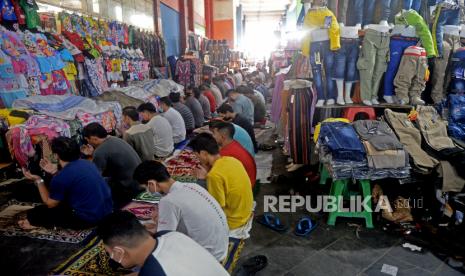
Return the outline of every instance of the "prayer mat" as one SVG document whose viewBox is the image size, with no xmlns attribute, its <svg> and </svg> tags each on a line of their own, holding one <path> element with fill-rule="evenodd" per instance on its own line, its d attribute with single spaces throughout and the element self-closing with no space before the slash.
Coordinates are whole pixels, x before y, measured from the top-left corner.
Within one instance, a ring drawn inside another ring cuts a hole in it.
<svg viewBox="0 0 465 276">
<path fill-rule="evenodd" d="M 120 267 L 116 267 L 116 263 L 110 264 L 110 257 L 105 251 L 102 241 L 96 237 L 90 242 L 90 243 L 77 253 L 72 256 L 66 261 L 60 265 L 51 272 L 51 275 L 65 275 L 94 276 L 101 276 L 108 275 L 112 276 L 117 275 L 125 275 L 133 272 Z"/>
<path fill-rule="evenodd" d="M 139 220 L 143 221 L 148 220 L 152 220 L 156 215 L 157 217 L 158 209 L 158 204 L 149 203 L 143 202 L 139 202 L 133 201 L 123 208 L 122 210 L 126 210 L 134 214 Z"/>
<path fill-rule="evenodd" d="M 236 266 L 246 240 L 241 239 L 238 239 L 230 237 L 229 239 L 228 252 L 226 259 L 222 262 L 223 267 L 231 274 L 234 270 Z"/>
<path fill-rule="evenodd" d="M 158 204 L 161 198 L 161 196 L 155 196 L 148 192 L 142 192 L 133 199 L 134 201 L 151 203 L 154 204 Z"/>
<path fill-rule="evenodd" d="M 74 230 L 58 228 L 54 229 L 48 229 L 41 227 L 31 230 L 23 230 L 17 225 L 17 221 L 26 217 L 26 211 L 40 204 L 34 203 L 19 202 L 15 200 L 11 200 L 0 208 L 0 235 L 7 236 L 20 236 L 66 243 L 79 243 L 84 242 L 90 238 L 91 238 L 94 232 L 92 229 L 80 230 Z"/>
<path fill-rule="evenodd" d="M 181 182 L 195 182 L 198 180 L 195 176 L 195 169 L 200 165 L 199 161 L 192 150 L 184 149 L 177 155 L 167 160 L 166 160 L 165 164 L 168 171 L 173 178 L 174 179 Z"/>
</svg>

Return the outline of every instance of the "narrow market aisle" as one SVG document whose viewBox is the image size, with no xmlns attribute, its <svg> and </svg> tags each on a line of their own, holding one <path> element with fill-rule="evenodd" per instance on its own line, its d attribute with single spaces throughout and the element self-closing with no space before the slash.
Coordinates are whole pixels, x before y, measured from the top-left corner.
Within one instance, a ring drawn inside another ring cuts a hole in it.
<svg viewBox="0 0 465 276">
<path fill-rule="evenodd" d="M 451 268 L 439 258 L 428 251 L 424 253 L 413 253 L 401 247 L 405 240 L 399 236 L 390 234 L 377 227 L 372 230 L 355 226 L 363 221 L 358 220 L 338 219 L 335 227 L 326 224 L 327 215 L 321 214 L 310 214 L 302 208 L 293 213 L 278 213 L 284 224 L 289 226 L 288 230 L 281 234 L 269 229 L 254 221 L 250 239 L 247 240 L 237 266 L 249 258 L 258 255 L 265 255 L 268 259 L 268 266 L 255 275 L 287 275 L 291 276 L 322 275 L 328 276 L 332 275 L 391 275 L 382 272 L 389 270 L 390 266 L 397 268 L 397 273 L 392 275 L 464 275 L 458 271 Z M 265 164 L 262 159 L 271 160 L 272 168 L 272 179 L 271 183 L 261 185 L 260 192 L 256 198 L 257 204 L 255 216 L 263 214 L 263 200 L 265 195 L 289 195 L 289 191 L 292 187 L 296 187 L 299 183 L 278 183 L 278 176 L 286 174 L 285 167 L 287 160 L 279 147 L 275 150 L 258 154 L 257 165 Z M 297 237 L 293 232 L 297 221 L 304 215 L 309 215 L 318 222 L 318 227 L 306 238 Z M 259 143 L 274 144 L 273 130 L 268 130 L 258 139 Z M 318 189 L 318 185 L 311 185 L 312 195 Z M 236 273 L 235 275 L 240 276 L 244 274 Z"/>
</svg>

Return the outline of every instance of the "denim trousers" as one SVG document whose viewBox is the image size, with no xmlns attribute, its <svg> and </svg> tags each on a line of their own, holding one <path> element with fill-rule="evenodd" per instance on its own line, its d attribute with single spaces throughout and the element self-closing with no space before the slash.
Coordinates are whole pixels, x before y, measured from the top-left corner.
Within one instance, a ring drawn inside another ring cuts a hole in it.
<svg viewBox="0 0 465 276">
<path fill-rule="evenodd" d="M 317 91 L 317 100 L 336 99 L 336 90 L 335 83 L 333 79 L 333 69 L 335 56 L 335 52 L 330 50 L 329 41 L 320 41 L 318 42 L 312 42 L 310 46 L 310 62 L 312 69 L 313 76 L 313 80 L 315 87 Z M 325 91 L 325 86 L 323 83 L 323 70 L 325 71 L 326 83 L 326 94 Z"/>
<path fill-rule="evenodd" d="M 334 13 L 337 17 L 338 23 L 344 23 L 345 25 L 349 25 L 362 24 L 363 20 L 364 4 L 366 0 L 334 0 L 329 6 Z M 351 8 L 349 10 L 349 4 Z M 333 7 L 336 10 L 332 10 Z M 336 7 L 333 5 L 337 5 Z"/>
<path fill-rule="evenodd" d="M 355 11 L 358 11 L 355 17 L 359 19 L 364 12 L 365 16 L 363 19 L 363 25 L 374 24 L 373 17 L 375 13 L 376 3 L 381 1 L 381 20 L 385 20 L 390 22 L 394 22 L 394 16 L 397 12 L 398 0 L 377 0 L 379 1 L 371 0 L 356 0 L 354 4 Z"/>
<path fill-rule="evenodd" d="M 451 91 L 455 93 L 465 93 L 465 48 L 460 48 L 452 55 L 451 64 L 452 79 L 451 84 Z"/>
<path fill-rule="evenodd" d="M 333 76 L 333 80 L 345 80 L 345 82 L 355 82 L 359 79 L 358 72 L 356 65 L 359 54 L 360 43 L 359 39 L 341 38 L 341 47 L 335 54 L 335 58 Z"/>
<path fill-rule="evenodd" d="M 420 0 L 403 0 L 403 8 L 404 10 L 408 10 L 412 9 L 418 12 L 420 12 L 421 4 L 422 1 Z"/>
<path fill-rule="evenodd" d="M 435 14 L 432 29 L 433 40 L 437 49 L 438 55 L 441 57 L 443 54 L 443 48 L 444 26 L 447 25 L 454 25 L 456 26 L 460 24 L 460 9 L 450 9 L 442 7 L 438 7 L 435 12 Z"/>
<path fill-rule="evenodd" d="M 384 80 L 384 96 L 394 96 L 394 86 L 393 82 L 399 68 L 402 57 L 404 50 L 410 46 L 416 45 L 418 43 L 418 39 L 414 38 L 409 38 L 401 36 L 395 36 L 391 37 L 389 49 L 390 51 L 389 61 Z"/>
<path fill-rule="evenodd" d="M 362 161 L 366 160 L 366 156 L 365 149 L 363 145 L 357 135 L 352 125 L 347 123 L 339 122 L 333 122 L 329 123 L 323 123 L 321 127 L 320 134 L 320 141 L 323 145 L 328 147 L 330 149 L 332 156 L 334 160 L 341 160 Z"/>
</svg>

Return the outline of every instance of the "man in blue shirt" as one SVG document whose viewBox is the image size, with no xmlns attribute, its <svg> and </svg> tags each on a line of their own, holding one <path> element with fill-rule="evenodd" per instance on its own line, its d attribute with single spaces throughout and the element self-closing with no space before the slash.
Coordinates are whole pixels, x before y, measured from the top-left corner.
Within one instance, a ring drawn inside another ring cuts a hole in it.
<svg viewBox="0 0 465 276">
<path fill-rule="evenodd" d="M 89 228 L 95 225 L 104 217 L 112 212 L 113 203 L 109 186 L 106 183 L 95 165 L 89 161 L 80 159 L 80 149 L 78 145 L 74 140 L 64 137 L 58 137 L 52 141 L 51 148 L 53 153 L 57 156 L 58 162 L 58 166 L 45 159 L 41 160 L 40 164 L 42 169 L 48 173 L 54 175 L 49 187 L 44 184 L 44 180 L 40 176 L 31 174 L 28 170 L 23 169 L 23 173 L 27 179 L 32 180 L 38 189 L 42 200 L 44 204 L 36 207 L 27 212 L 27 218 L 19 221 L 19 226 L 24 229 L 32 229 L 39 226 L 48 228 L 59 227 L 75 229 Z M 59 166 L 62 170 L 57 170 Z"/>
</svg>

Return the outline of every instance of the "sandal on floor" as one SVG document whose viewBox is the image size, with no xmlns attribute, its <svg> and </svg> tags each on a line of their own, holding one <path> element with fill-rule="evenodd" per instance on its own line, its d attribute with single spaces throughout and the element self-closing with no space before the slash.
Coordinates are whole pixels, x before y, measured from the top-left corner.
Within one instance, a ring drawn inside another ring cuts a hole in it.
<svg viewBox="0 0 465 276">
<path fill-rule="evenodd" d="M 305 237 L 309 235 L 317 226 L 317 222 L 316 224 L 310 217 L 305 217 L 301 219 L 300 219 L 296 226 L 295 231 L 294 229 L 294 234 L 298 236 Z"/>
<path fill-rule="evenodd" d="M 272 145 L 260 144 L 259 146 L 259 150 L 266 151 L 270 151 L 276 149 L 276 146 Z"/>
<path fill-rule="evenodd" d="M 248 273 L 253 275 L 254 274 L 264 269 L 268 264 L 268 260 L 266 256 L 262 255 L 257 255 L 246 260 L 242 265 L 242 266 Z"/>
<path fill-rule="evenodd" d="M 278 217 L 270 213 L 265 213 L 264 215 L 260 216 L 257 218 L 257 222 L 273 230 L 281 233 L 287 230 L 287 226 L 283 225 Z"/>
</svg>

